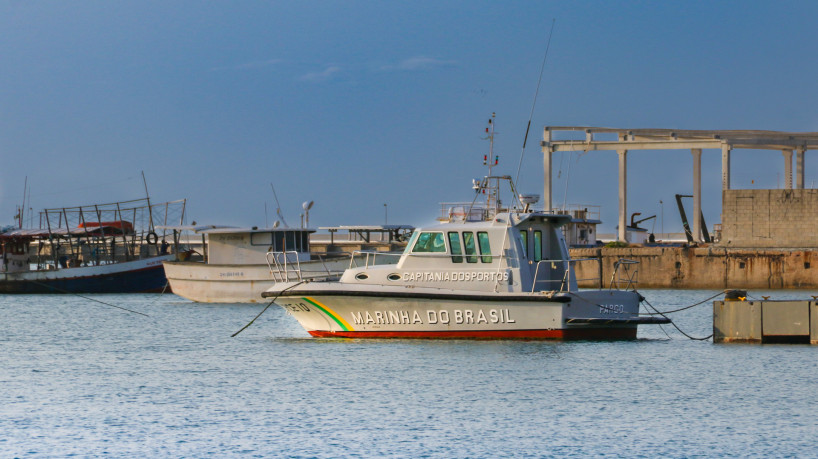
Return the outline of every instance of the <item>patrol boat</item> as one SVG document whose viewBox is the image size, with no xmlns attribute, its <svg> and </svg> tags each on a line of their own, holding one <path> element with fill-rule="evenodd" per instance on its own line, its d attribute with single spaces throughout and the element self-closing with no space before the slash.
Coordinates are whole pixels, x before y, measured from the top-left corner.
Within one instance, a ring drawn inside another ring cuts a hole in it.
<svg viewBox="0 0 818 459">
<path fill-rule="evenodd" d="M 621 260 L 607 290 L 578 290 L 572 264 L 580 260 L 571 260 L 561 227 L 571 220 L 569 215 L 530 210 L 531 200 L 521 209 L 485 214 L 466 212 L 462 215 L 452 214 L 448 221 L 416 230 L 398 260 L 389 264 L 374 263 L 383 254 L 357 253 L 361 263 L 346 270 L 338 281 L 302 280 L 276 284 L 262 294 L 290 313 L 313 337 L 375 338 L 492 339 L 636 339 L 638 324 L 670 323 L 666 318 L 639 314 L 640 294 L 634 289 L 636 262 Z M 507 177 L 488 177 L 478 186 L 482 188 L 492 179 L 511 179 Z"/>
</svg>

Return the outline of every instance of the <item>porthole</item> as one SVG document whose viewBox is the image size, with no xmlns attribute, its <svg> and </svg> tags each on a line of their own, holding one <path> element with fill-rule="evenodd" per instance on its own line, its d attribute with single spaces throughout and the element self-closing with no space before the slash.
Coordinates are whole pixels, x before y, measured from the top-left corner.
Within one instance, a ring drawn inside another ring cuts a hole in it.
<svg viewBox="0 0 818 459">
<path fill-rule="evenodd" d="M 391 281 L 397 281 L 401 279 L 401 275 L 396 273 L 392 273 L 387 276 L 387 279 Z"/>
<path fill-rule="evenodd" d="M 368 279 L 369 276 L 365 273 L 360 273 L 356 275 L 355 278 L 359 280 L 364 280 Z"/>
</svg>

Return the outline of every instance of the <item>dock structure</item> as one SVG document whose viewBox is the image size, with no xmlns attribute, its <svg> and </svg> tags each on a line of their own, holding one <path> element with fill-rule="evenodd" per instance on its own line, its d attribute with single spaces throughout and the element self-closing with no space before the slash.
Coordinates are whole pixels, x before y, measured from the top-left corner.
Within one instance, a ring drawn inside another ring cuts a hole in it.
<svg viewBox="0 0 818 459">
<path fill-rule="evenodd" d="M 804 189 L 804 157 L 807 150 L 818 149 L 818 132 L 805 132 L 801 133 L 759 130 L 685 130 L 663 129 L 625 129 L 579 126 L 545 126 L 541 145 L 544 156 L 544 204 L 547 211 L 553 210 L 552 197 L 552 153 L 564 151 L 616 151 L 619 159 L 618 173 L 619 181 L 618 232 L 617 239 L 627 243 L 627 152 L 633 150 L 690 150 L 693 157 L 693 236 L 696 241 L 702 242 L 701 181 L 701 151 L 708 149 L 720 151 L 722 156 L 722 194 L 731 189 L 730 182 L 731 153 L 732 149 L 752 149 L 782 151 L 785 163 L 785 189 L 793 190 L 793 152 L 796 152 L 795 189 Z M 576 139 L 576 132 L 584 133 L 584 138 Z M 565 136 L 574 138 L 566 140 L 557 138 Z"/>
<path fill-rule="evenodd" d="M 713 343 L 775 343 L 818 344 L 818 305 L 817 301 L 801 300 L 778 301 L 774 300 L 749 301 L 742 297 L 739 301 L 727 299 L 723 301 L 714 301 L 713 306 Z"/>
</svg>

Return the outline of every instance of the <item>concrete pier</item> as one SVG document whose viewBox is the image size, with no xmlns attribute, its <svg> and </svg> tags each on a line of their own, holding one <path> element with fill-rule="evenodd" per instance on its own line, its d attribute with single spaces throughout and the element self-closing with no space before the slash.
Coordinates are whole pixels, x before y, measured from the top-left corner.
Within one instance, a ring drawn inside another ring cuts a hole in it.
<svg viewBox="0 0 818 459">
<path fill-rule="evenodd" d="M 745 342 L 756 343 L 773 343 L 818 344 L 818 302 L 805 300 L 801 301 L 750 301 L 742 300 L 715 301 L 713 307 L 713 343 Z"/>
<path fill-rule="evenodd" d="M 633 268 L 638 270 L 636 288 L 724 289 L 818 289 L 818 249 L 738 249 L 707 247 L 696 248 L 688 247 L 645 247 L 601 248 L 576 248 L 570 250 L 572 259 L 583 259 L 575 264 L 576 279 L 590 279 L 578 282 L 582 288 L 595 288 L 606 287 L 614 272 L 614 264 L 622 258 L 640 262 Z"/>
</svg>

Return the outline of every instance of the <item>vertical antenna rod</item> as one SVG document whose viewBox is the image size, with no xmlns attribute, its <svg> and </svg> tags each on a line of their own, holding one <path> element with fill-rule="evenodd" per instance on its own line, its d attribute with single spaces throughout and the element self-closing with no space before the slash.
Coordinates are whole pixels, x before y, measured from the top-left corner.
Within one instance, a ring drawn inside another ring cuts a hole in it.
<svg viewBox="0 0 818 459">
<path fill-rule="evenodd" d="M 27 176 L 25 177 L 24 186 L 23 200 L 19 211 L 18 214 L 19 220 L 18 225 L 22 230 L 25 211 L 27 187 Z"/>
<path fill-rule="evenodd" d="M 550 48 L 550 44 L 553 33 L 555 23 L 555 19 L 552 19 L 552 24 L 547 43 L 546 49 L 542 63 L 537 85 L 526 130 L 526 131 L 522 148 L 520 162 L 518 166 L 518 170 L 514 182 L 516 189 L 522 164 L 529 131 L 540 87 L 545 64 L 547 59 L 548 52 Z"/>
<path fill-rule="evenodd" d="M 144 171 L 141 172 L 146 193 L 146 199 L 148 208 L 149 216 L 149 232 L 154 233 L 154 225 L 152 215 L 152 207 L 150 203 L 150 199 Z"/>
</svg>

